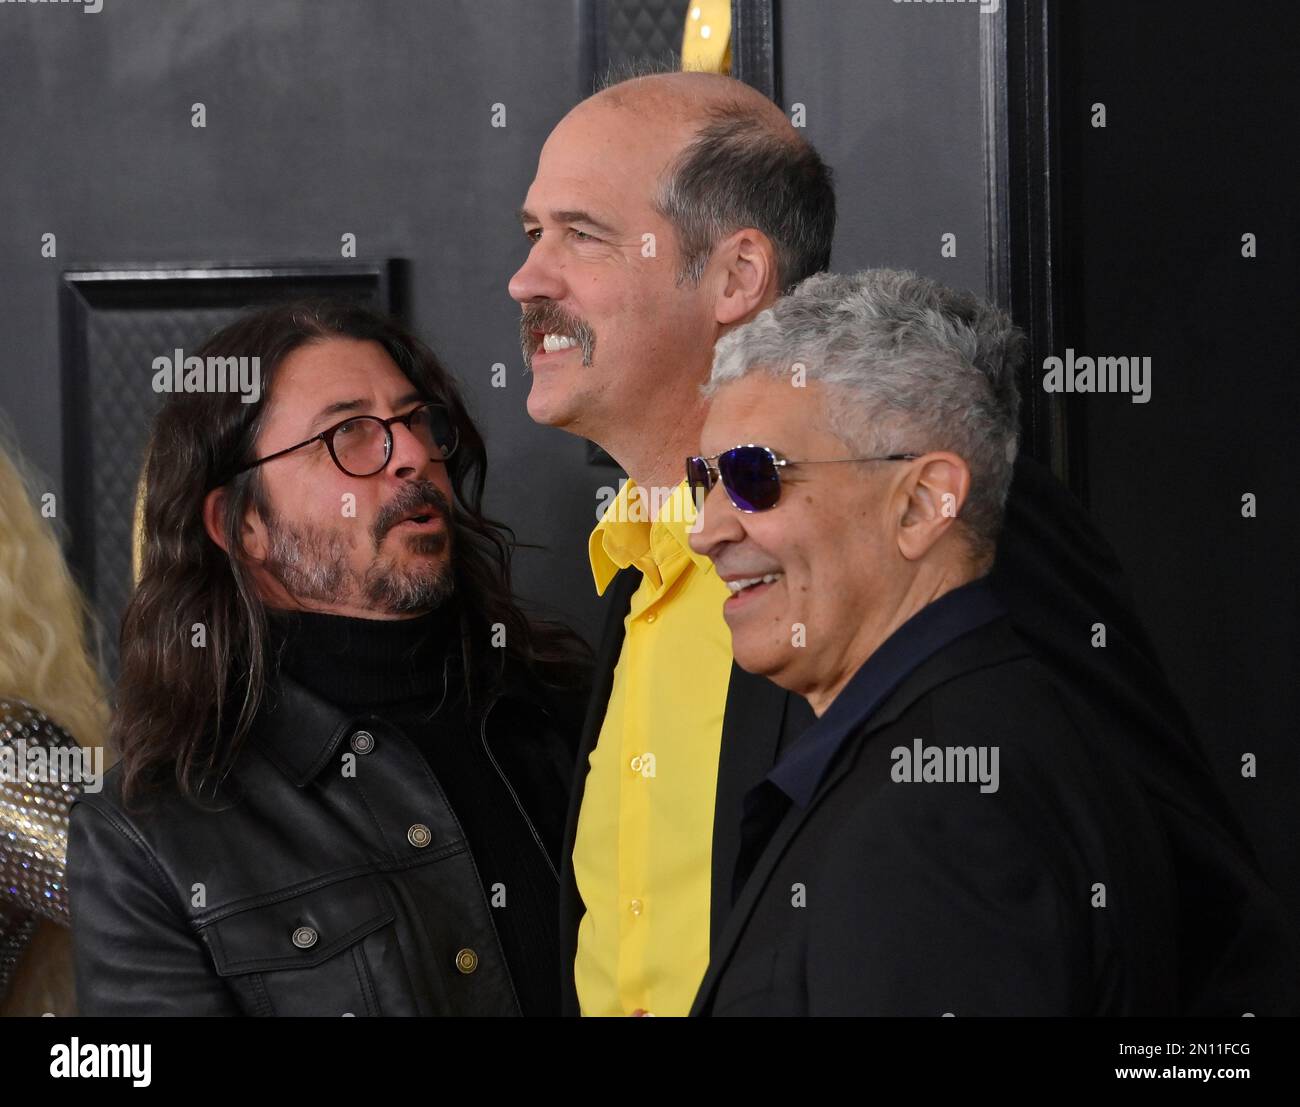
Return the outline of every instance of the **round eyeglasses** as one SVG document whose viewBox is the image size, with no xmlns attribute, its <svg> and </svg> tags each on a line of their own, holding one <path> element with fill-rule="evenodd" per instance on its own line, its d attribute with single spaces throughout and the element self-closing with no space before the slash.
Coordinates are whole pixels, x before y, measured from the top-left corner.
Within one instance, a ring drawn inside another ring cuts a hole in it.
<svg viewBox="0 0 1300 1107">
<path fill-rule="evenodd" d="M 254 461 L 236 470 L 233 476 L 291 453 L 319 440 L 324 442 L 335 465 L 345 474 L 356 477 L 367 477 L 383 470 L 391 459 L 393 445 L 392 424 L 402 423 L 429 452 L 432 459 L 445 461 L 453 455 L 459 443 L 459 432 L 445 405 L 430 402 L 421 405 L 406 413 L 385 419 L 369 415 L 350 417 L 295 445 Z"/>
</svg>

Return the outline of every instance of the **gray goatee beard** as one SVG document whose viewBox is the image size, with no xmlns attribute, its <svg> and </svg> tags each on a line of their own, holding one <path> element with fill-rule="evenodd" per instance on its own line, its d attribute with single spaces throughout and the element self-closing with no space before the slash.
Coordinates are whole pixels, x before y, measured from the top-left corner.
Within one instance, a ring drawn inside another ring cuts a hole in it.
<svg viewBox="0 0 1300 1107">
<path fill-rule="evenodd" d="M 347 566 L 348 549 L 339 534 L 311 526 L 295 527 L 273 514 L 266 518 L 271 545 L 264 566 L 294 599 L 337 605 L 359 596 L 366 607 L 390 615 L 412 614 L 439 607 L 455 593 L 454 575 L 448 563 L 437 564 L 430 560 L 409 568 L 399 568 L 390 556 L 377 557 L 362 575 Z M 414 552 L 435 557 L 449 545 L 446 531 L 432 534 L 415 534 L 404 539 Z"/>
</svg>

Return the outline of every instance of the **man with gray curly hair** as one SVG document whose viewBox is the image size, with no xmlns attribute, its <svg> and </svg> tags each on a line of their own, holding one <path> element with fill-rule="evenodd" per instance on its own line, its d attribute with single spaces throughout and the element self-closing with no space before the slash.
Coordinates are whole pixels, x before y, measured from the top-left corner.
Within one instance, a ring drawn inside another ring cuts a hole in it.
<svg viewBox="0 0 1300 1107">
<path fill-rule="evenodd" d="M 689 480 L 704 509 L 690 546 L 709 557 L 732 593 L 722 607 L 738 664 L 805 698 L 818 718 L 746 798 L 734 906 L 693 1008 L 696 1014 L 873 1015 L 1130 1015 L 1166 1013 L 1177 1006 L 1176 895 L 1168 846 L 1117 737 L 1030 652 L 988 582 L 1016 455 L 1020 334 L 1000 310 L 914 274 L 880 269 L 851 275 L 815 275 L 717 344 L 701 455 L 688 460 Z"/>
<path fill-rule="evenodd" d="M 907 272 L 876 268 L 853 276 L 823 273 L 802 281 L 797 294 L 759 315 L 752 323 L 723 337 L 715 349 L 714 369 L 704 394 L 712 396 L 722 384 L 740 378 L 760 362 L 770 372 L 794 377 L 796 365 L 805 366 L 802 378 L 841 388 L 849 402 L 829 410 L 829 427 L 847 444 L 868 454 L 891 453 L 890 444 L 906 433 L 958 453 L 972 472 L 972 486 L 958 524 L 980 564 L 990 568 L 1017 452 L 1019 396 L 1015 377 L 1024 355 L 1023 336 L 1006 314 L 970 294 L 952 290 Z"/>
</svg>

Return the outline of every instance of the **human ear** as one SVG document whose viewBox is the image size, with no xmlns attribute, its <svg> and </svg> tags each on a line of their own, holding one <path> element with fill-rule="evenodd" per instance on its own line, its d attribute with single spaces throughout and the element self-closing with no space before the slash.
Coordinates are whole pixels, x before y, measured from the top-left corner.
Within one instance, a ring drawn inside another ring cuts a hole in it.
<svg viewBox="0 0 1300 1107">
<path fill-rule="evenodd" d="M 901 510 L 897 533 L 900 553 L 909 560 L 917 560 L 924 556 L 952 526 L 970 492 L 970 471 L 964 460 L 952 452 L 940 451 L 924 455 L 912 463 L 897 492 L 901 499 Z"/>
</svg>

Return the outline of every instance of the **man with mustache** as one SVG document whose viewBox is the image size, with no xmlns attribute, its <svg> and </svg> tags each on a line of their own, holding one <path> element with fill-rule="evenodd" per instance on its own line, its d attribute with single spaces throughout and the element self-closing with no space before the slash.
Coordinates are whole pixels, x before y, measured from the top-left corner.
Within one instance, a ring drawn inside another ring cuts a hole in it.
<svg viewBox="0 0 1300 1107">
<path fill-rule="evenodd" d="M 528 621 L 510 594 L 509 533 L 481 513 L 485 449 L 451 378 L 428 349 L 395 322 L 357 305 L 317 302 L 273 307 L 234 323 L 211 338 L 198 356 L 251 357 L 262 373 L 261 399 L 250 406 L 239 393 L 172 395 L 157 417 L 148 451 L 142 576 L 124 620 L 113 739 L 122 752 L 102 791 L 72 808 L 69 860 L 78 995 L 82 1014 L 286 1015 L 553 1014 L 558 1010 L 556 930 L 560 841 L 584 677 L 581 645 L 561 628 Z"/>
<path fill-rule="evenodd" d="M 702 397 L 717 340 L 829 265 L 836 206 L 829 170 L 775 104 L 739 81 L 699 72 L 642 76 L 610 86 L 575 107 L 548 136 L 519 215 L 530 249 L 508 289 L 522 308 L 523 353 L 533 375 L 527 408 L 534 420 L 592 439 L 607 450 L 631 478 L 589 537 L 595 588 L 609 599 L 566 832 L 561 924 L 567 1013 L 686 1014 L 731 907 L 745 797 L 814 718 L 802 700 L 734 665 L 721 607 L 731 590 L 688 542 L 696 517 L 682 478 L 682 458 L 697 453 L 708 404 Z M 1052 669 L 1129 736 L 1179 869 L 1181 1009 L 1205 1014 L 1286 1008 L 1296 999 L 1276 970 L 1294 950 L 1283 908 L 1265 881 L 1132 609 L 1113 552 L 1075 500 L 1040 465 L 1017 458 L 991 582 L 1018 633 Z M 1107 627 L 1106 649 L 1092 646 L 1097 623 Z"/>
</svg>

